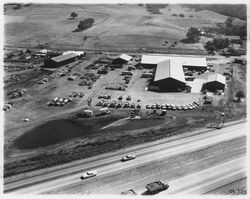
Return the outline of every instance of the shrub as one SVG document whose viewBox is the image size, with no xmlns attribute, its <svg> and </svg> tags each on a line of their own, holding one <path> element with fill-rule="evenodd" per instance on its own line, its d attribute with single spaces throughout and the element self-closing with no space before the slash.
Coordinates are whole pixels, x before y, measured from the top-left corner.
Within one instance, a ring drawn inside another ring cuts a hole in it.
<svg viewBox="0 0 250 199">
<path fill-rule="evenodd" d="M 70 16 L 73 18 L 77 17 L 79 15 L 77 13 L 73 12 L 72 12 Z"/>
<path fill-rule="evenodd" d="M 172 14 L 172 16 L 177 16 L 177 14 Z"/>
<path fill-rule="evenodd" d="M 180 17 L 185 17 L 184 14 L 179 14 Z"/>
<path fill-rule="evenodd" d="M 245 93 L 241 90 L 237 92 L 235 96 L 239 99 L 244 98 L 245 97 Z"/>
</svg>

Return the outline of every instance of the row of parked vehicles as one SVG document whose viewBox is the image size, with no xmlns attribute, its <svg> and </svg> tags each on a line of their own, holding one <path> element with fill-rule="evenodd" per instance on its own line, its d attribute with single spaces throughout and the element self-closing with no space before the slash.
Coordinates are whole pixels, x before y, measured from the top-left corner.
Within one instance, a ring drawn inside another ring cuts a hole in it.
<svg viewBox="0 0 250 199">
<path fill-rule="evenodd" d="M 165 104 L 161 105 L 158 103 L 151 105 L 146 105 L 146 109 L 155 109 L 170 110 L 192 110 L 201 105 L 198 104 L 200 103 L 194 102 L 189 104 L 183 105 L 175 104 L 177 105 L 171 104 Z"/>
<path fill-rule="evenodd" d="M 48 106 L 63 106 L 67 104 L 73 100 L 69 97 L 65 98 L 63 98 L 56 97 L 52 99 L 48 102 Z"/>
<path fill-rule="evenodd" d="M 140 109 L 141 107 L 141 105 L 139 104 L 135 105 L 137 104 L 133 103 L 118 101 L 114 100 L 111 102 L 103 100 L 100 101 L 95 105 L 103 107 L 116 108 L 135 108 Z"/>
</svg>

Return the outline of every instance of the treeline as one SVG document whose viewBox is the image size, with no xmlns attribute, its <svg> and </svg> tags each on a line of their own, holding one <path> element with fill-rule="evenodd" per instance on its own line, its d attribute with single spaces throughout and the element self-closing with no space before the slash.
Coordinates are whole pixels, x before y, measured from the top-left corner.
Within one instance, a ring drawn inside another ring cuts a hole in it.
<svg viewBox="0 0 250 199">
<path fill-rule="evenodd" d="M 245 23 L 241 25 L 235 25 L 233 22 L 235 19 L 229 16 L 223 24 L 217 24 L 217 26 L 215 27 L 203 27 L 204 31 L 207 33 L 215 33 L 220 34 L 231 35 L 240 36 L 241 39 L 246 39 L 247 33 L 247 24 Z"/>
<path fill-rule="evenodd" d="M 197 11 L 204 10 L 208 10 L 216 12 L 220 14 L 222 14 L 228 16 L 235 17 L 244 20 L 248 19 L 247 18 L 247 8 L 245 4 L 182 4 L 186 7 L 195 9 Z"/>
</svg>

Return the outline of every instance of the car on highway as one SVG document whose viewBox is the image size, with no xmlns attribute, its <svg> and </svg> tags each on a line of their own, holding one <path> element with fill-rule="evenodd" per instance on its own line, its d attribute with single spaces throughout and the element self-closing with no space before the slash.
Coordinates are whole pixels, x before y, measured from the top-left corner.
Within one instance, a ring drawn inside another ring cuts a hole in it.
<svg viewBox="0 0 250 199">
<path fill-rule="evenodd" d="M 121 161 L 123 162 L 131 160 L 136 158 L 136 155 L 132 154 L 134 155 L 127 155 L 123 157 L 122 157 Z"/>
<path fill-rule="evenodd" d="M 161 181 L 156 181 L 151 183 L 150 183 L 146 185 L 147 192 L 150 194 L 154 194 L 159 192 L 162 191 L 167 190 L 169 187 L 168 183 L 164 183 Z"/>
<path fill-rule="evenodd" d="M 96 176 L 97 176 L 97 171 L 89 171 L 85 173 L 82 173 L 84 174 L 80 177 L 82 180 L 85 179 L 90 178 Z"/>
<path fill-rule="evenodd" d="M 129 190 L 121 192 L 121 195 L 137 195 L 137 193 L 132 189 Z"/>
</svg>

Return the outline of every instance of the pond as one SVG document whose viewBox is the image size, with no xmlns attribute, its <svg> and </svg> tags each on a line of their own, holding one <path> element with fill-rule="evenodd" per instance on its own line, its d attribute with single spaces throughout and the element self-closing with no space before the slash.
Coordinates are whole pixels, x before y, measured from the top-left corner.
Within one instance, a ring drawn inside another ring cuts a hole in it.
<svg viewBox="0 0 250 199">
<path fill-rule="evenodd" d="M 165 119 L 143 120 L 129 120 L 121 125 L 108 127 L 103 129 L 102 128 L 118 120 L 118 119 L 111 118 L 107 119 L 105 120 L 100 120 L 93 122 L 86 122 L 74 120 L 65 119 L 55 120 L 49 121 L 43 124 L 38 126 L 31 130 L 27 132 L 15 140 L 14 145 L 15 146 L 20 149 L 33 149 L 47 146 L 55 144 L 72 138 L 79 137 L 87 136 L 91 134 L 120 131 L 140 129 L 159 125 L 163 123 Z"/>
</svg>

